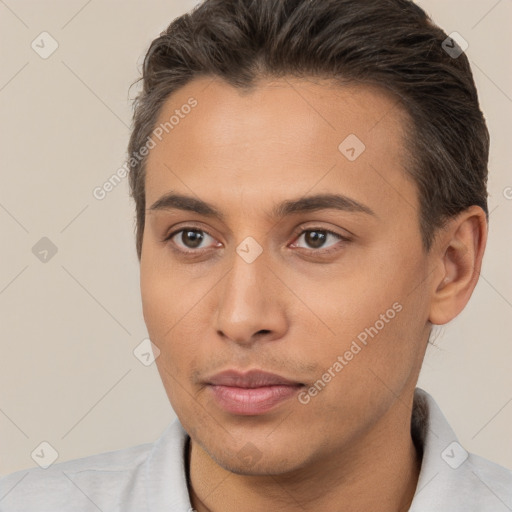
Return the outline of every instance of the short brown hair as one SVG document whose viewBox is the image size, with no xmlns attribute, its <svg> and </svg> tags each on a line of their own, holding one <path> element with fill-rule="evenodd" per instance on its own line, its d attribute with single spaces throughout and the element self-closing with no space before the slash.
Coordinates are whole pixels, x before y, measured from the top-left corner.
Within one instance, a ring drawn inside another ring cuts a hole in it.
<svg viewBox="0 0 512 512">
<path fill-rule="evenodd" d="M 447 34 L 433 23 L 424 11 L 410 0 L 205 0 L 189 13 L 177 18 L 152 42 L 144 60 L 142 90 L 135 100 L 132 132 L 128 149 L 129 156 L 138 153 L 153 131 L 163 103 L 174 92 L 195 78 L 202 76 L 220 77 L 236 88 L 250 88 L 261 78 L 277 78 L 285 76 L 330 78 L 344 84 L 351 82 L 375 85 L 387 89 L 400 101 L 411 121 L 406 138 L 407 171 L 417 185 L 420 208 L 419 219 L 424 248 L 429 251 L 436 231 L 446 220 L 473 205 L 479 205 L 487 214 L 487 170 L 489 150 L 489 135 L 484 117 L 480 109 L 477 93 L 468 59 L 464 53 L 455 58 L 445 51 Z M 129 158 L 130 193 L 136 204 L 136 249 L 140 261 L 145 220 L 145 159 Z"/>
</svg>

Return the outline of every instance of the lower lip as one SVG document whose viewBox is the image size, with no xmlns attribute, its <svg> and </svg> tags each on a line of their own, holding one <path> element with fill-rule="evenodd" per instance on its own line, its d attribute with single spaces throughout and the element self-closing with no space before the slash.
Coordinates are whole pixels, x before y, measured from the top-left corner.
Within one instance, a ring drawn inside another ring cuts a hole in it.
<svg viewBox="0 0 512 512">
<path fill-rule="evenodd" d="M 253 388 L 245 388 L 217 385 L 209 385 L 217 404 L 225 411 L 233 414 L 244 415 L 259 415 L 267 412 L 294 396 L 302 386 L 300 385 L 291 386 L 287 385 L 276 385 Z"/>
</svg>

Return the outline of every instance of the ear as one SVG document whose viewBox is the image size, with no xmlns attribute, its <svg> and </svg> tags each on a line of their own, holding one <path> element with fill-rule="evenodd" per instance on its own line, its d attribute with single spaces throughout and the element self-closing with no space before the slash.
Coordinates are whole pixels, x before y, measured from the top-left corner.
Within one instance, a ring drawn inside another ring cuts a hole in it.
<svg viewBox="0 0 512 512">
<path fill-rule="evenodd" d="M 432 293 L 429 320 L 433 325 L 444 325 L 453 319 L 464 309 L 472 294 L 479 277 L 486 243 L 488 230 L 486 214 L 480 206 L 472 206 L 454 218 L 449 220 L 445 227 L 440 229 L 432 250 L 433 265 L 437 267 Z"/>
</svg>

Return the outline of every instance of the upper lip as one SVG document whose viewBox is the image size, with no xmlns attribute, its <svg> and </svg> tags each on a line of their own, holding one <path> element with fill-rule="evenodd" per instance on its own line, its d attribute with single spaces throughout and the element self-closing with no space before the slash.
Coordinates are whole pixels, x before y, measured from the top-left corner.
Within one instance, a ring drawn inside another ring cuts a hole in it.
<svg viewBox="0 0 512 512">
<path fill-rule="evenodd" d="M 207 384 L 235 387 L 248 388 L 254 388 L 267 386 L 280 385 L 294 386 L 301 385 L 301 383 L 296 381 L 292 381 L 279 375 L 259 370 L 251 370 L 246 372 L 242 372 L 237 370 L 227 370 L 216 374 L 207 380 Z"/>
</svg>

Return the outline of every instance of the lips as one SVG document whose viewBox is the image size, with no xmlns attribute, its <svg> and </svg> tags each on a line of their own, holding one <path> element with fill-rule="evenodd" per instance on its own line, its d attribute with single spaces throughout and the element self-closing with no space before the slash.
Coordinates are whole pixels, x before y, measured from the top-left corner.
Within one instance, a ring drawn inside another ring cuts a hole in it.
<svg viewBox="0 0 512 512">
<path fill-rule="evenodd" d="M 290 380 L 279 375 L 258 370 L 254 370 L 244 373 L 234 370 L 228 370 L 215 375 L 206 381 L 207 386 L 213 396 L 214 400 L 219 407 L 226 412 L 239 415 L 259 415 L 270 411 L 294 396 L 303 385 L 299 382 Z"/>
<path fill-rule="evenodd" d="M 207 380 L 208 384 L 235 387 L 246 388 L 255 388 L 267 386 L 273 386 L 277 385 L 292 386 L 300 385 L 301 383 L 289 380 L 276 374 L 266 372 L 258 370 L 254 370 L 244 373 L 234 370 L 228 370 L 215 375 Z"/>
</svg>

